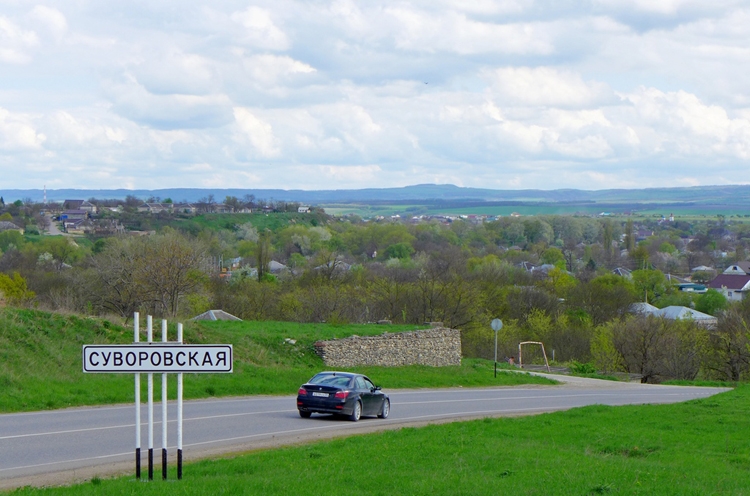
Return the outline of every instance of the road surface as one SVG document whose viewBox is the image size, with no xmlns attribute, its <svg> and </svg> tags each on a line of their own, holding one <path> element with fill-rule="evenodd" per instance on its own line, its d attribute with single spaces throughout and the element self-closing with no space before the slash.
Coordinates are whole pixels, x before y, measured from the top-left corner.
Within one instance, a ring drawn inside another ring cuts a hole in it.
<svg viewBox="0 0 750 496">
<path fill-rule="evenodd" d="M 594 380 L 554 375 L 550 377 L 568 382 L 560 386 L 527 386 L 500 388 L 465 388 L 390 391 L 392 410 L 389 419 L 365 418 L 356 423 L 315 415 L 310 420 L 298 417 L 294 397 L 244 397 L 186 401 L 184 409 L 184 458 L 188 460 L 219 454 L 296 443 L 379 430 L 473 418 L 523 415 L 567 409 L 594 404 L 614 405 L 679 402 L 714 395 L 728 389 L 647 385 Z M 135 405 L 110 406 L 0 415 L 0 489 L 31 485 L 50 485 L 134 471 L 135 435 Z M 153 441 L 156 477 L 161 476 L 161 403 L 155 398 Z M 176 409 L 174 401 L 167 404 L 169 462 L 174 463 L 176 456 Z M 142 471 L 146 473 L 146 455 L 148 446 L 147 407 L 142 404 Z"/>
</svg>

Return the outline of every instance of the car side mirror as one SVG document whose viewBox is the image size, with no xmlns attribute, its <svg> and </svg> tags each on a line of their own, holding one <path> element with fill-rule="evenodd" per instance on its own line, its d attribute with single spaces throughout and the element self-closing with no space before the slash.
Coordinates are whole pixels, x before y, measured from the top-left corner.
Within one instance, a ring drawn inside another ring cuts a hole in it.
<svg viewBox="0 0 750 496">
<path fill-rule="evenodd" d="M 382 387 L 380 386 L 376 386 L 372 388 L 372 391 L 378 391 L 382 390 Z"/>
</svg>

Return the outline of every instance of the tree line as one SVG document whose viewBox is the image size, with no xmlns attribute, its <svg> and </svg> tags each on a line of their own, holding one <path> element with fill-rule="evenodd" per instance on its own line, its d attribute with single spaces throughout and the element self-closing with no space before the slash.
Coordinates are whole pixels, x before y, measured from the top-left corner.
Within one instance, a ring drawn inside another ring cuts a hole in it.
<svg viewBox="0 0 750 496">
<path fill-rule="evenodd" d="M 710 221 L 700 225 L 653 225 L 654 234 L 639 241 L 632 221 L 564 216 L 502 218 L 492 222 L 365 222 L 357 218 L 342 219 L 313 214 L 279 213 L 277 217 L 253 214 L 229 221 L 176 223 L 151 236 L 129 235 L 98 239 L 24 236 L 15 231 L 0 233 L 0 290 L 8 303 L 100 315 L 115 314 L 126 320 L 137 310 L 171 318 L 191 316 L 218 307 L 243 319 L 343 323 L 387 321 L 416 324 L 438 321 L 462 331 L 464 355 L 491 358 L 494 352 L 490 320 L 501 317 L 505 324 L 499 336 L 500 356 L 513 356 L 520 340 L 542 340 L 558 361 L 586 362 L 605 372 L 625 371 L 640 374 L 648 381 L 705 378 L 740 380 L 748 373 L 747 324 L 750 314 L 746 303 L 731 305 L 714 290 L 698 296 L 677 291 L 667 278 L 664 269 L 682 270 L 696 261 L 727 263 L 745 253 L 746 226 Z M 632 303 L 645 300 L 657 306 L 684 305 L 718 316 L 718 326 L 710 329 L 689 321 L 672 321 L 631 313 Z M 613 275 L 612 268 L 631 267 L 632 278 Z M 272 260 L 286 265 L 284 270 L 272 270 Z M 547 267 L 531 271 L 522 262 Z M 733 249 L 727 257 L 716 254 L 720 249 Z"/>
</svg>

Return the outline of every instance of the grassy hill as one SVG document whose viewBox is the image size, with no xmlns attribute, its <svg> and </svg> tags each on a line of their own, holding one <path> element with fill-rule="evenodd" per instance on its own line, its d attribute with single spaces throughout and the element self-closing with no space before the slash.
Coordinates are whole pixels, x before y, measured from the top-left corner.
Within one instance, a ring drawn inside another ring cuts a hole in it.
<svg viewBox="0 0 750 496">
<path fill-rule="evenodd" d="M 0 412 L 25 411 L 133 401 L 133 378 L 131 374 L 83 374 L 81 355 L 83 344 L 133 343 L 133 330 L 106 320 L 28 310 L 6 308 L 0 311 Z M 300 384 L 325 367 L 312 348 L 315 341 L 358 335 L 363 336 L 414 330 L 417 326 L 402 326 L 305 324 L 282 322 L 185 322 L 185 342 L 195 344 L 232 344 L 234 349 L 234 374 L 187 374 L 185 380 L 185 398 L 262 394 L 294 394 Z M 465 359 L 462 366 L 437 368 L 420 366 L 391 368 L 371 367 L 356 369 L 369 375 L 373 380 L 387 388 L 509 385 L 524 383 L 553 383 L 545 379 L 519 374 L 499 374 L 497 380 L 492 375 L 492 362 Z M 174 398 L 175 381 L 170 381 L 168 394 Z M 170 339 L 176 339 L 175 325 L 170 324 Z M 154 323 L 155 331 L 160 328 L 160 323 Z M 161 394 L 157 383 L 155 395 Z"/>
</svg>

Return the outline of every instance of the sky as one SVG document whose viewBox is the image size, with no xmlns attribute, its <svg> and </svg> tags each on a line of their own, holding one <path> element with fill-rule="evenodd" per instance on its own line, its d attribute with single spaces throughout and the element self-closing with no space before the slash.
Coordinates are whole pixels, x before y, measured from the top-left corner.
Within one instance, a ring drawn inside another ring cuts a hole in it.
<svg viewBox="0 0 750 496">
<path fill-rule="evenodd" d="M 289 0 L 205 2 L 196 0 L 72 0 L 42 3 L 17 0 L 0 0 L 0 189 L 106 189 L 215 188 L 348 189 L 397 187 L 428 183 L 499 189 L 586 189 L 669 187 L 750 183 L 750 0 L 431 0 L 419 1 Z"/>
</svg>

